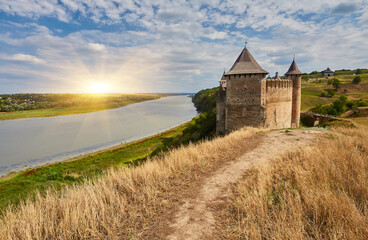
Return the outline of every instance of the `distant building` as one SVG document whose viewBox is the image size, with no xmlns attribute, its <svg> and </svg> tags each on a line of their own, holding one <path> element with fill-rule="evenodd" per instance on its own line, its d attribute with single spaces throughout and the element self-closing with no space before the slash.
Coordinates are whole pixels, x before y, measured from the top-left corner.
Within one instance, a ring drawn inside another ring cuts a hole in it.
<svg viewBox="0 0 368 240">
<path fill-rule="evenodd" d="M 301 88 L 301 78 L 302 74 L 299 70 L 294 59 L 289 69 L 286 74 L 286 79 L 281 79 L 277 72 L 275 77 L 270 79 L 266 79 L 268 72 L 261 67 L 250 53 L 245 47 L 230 70 L 222 75 L 220 82 L 220 89 L 217 93 L 216 110 L 217 108 L 216 125 L 216 133 L 226 133 L 247 126 L 277 128 L 299 127 L 300 118 Z"/>
<path fill-rule="evenodd" d="M 323 75 L 327 77 L 332 76 L 334 75 L 334 71 L 333 71 L 328 67 L 327 69 L 323 71 Z"/>
</svg>

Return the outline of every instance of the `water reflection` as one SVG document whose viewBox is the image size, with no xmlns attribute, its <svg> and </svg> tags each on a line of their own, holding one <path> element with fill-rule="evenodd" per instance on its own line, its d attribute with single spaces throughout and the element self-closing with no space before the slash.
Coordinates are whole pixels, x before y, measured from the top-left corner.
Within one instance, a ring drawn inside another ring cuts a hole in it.
<svg viewBox="0 0 368 240">
<path fill-rule="evenodd" d="M 123 142 L 128 142 L 163 131 L 188 121 L 197 114 L 189 96 L 172 96 L 155 100 L 129 105 L 125 107 L 92 113 L 46 118 L 40 118 L 0 121 L 0 176 L 10 171 L 51 162 L 63 160 L 89 152 L 98 150 L 119 144 Z"/>
</svg>

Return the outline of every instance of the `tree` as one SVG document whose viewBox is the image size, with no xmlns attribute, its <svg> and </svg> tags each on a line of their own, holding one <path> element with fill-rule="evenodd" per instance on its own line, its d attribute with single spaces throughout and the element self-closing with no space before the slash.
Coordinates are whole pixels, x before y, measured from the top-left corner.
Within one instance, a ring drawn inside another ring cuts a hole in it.
<svg viewBox="0 0 368 240">
<path fill-rule="evenodd" d="M 362 81 L 360 76 L 355 76 L 352 82 L 352 83 L 357 84 L 358 84 Z"/>
<path fill-rule="evenodd" d="M 340 88 L 341 88 L 341 81 L 338 79 L 334 79 L 333 83 L 331 84 L 335 87 L 336 91 Z"/>
<path fill-rule="evenodd" d="M 327 83 L 328 85 L 332 85 L 333 81 L 332 79 L 328 79 Z"/>
<path fill-rule="evenodd" d="M 335 90 L 333 89 L 329 89 L 328 88 L 327 93 L 331 98 L 335 95 Z"/>
<path fill-rule="evenodd" d="M 341 95 L 339 99 L 333 102 L 333 107 L 339 115 L 340 114 L 342 113 L 345 112 L 346 108 L 347 98 L 345 95 Z M 338 115 L 336 114 L 331 114 L 334 115 Z"/>
<path fill-rule="evenodd" d="M 357 75 L 362 73 L 362 70 L 360 69 L 356 69 L 355 74 Z"/>
</svg>

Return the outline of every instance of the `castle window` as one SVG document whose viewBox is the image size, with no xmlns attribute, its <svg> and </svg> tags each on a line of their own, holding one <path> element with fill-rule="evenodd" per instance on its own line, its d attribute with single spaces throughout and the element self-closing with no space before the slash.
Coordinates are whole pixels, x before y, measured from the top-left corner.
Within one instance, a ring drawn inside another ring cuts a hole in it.
<svg viewBox="0 0 368 240">
<path fill-rule="evenodd" d="M 251 100 L 254 102 L 254 99 Z"/>
<path fill-rule="evenodd" d="M 238 97 L 236 100 L 239 104 L 240 100 Z"/>
<path fill-rule="evenodd" d="M 252 90 L 254 91 L 255 89 L 253 86 Z"/>
</svg>

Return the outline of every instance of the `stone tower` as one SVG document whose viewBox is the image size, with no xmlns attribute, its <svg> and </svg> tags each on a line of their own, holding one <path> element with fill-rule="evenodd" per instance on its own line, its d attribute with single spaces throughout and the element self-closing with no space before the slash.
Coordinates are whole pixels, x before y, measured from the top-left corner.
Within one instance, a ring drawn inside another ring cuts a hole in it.
<svg viewBox="0 0 368 240">
<path fill-rule="evenodd" d="M 220 82 L 221 87 L 217 94 L 217 133 L 226 133 L 240 128 L 246 126 L 256 126 L 264 125 L 265 119 L 266 95 L 266 75 L 269 73 L 263 69 L 257 62 L 246 47 L 245 47 L 229 71 L 224 74 Z"/>
<path fill-rule="evenodd" d="M 246 126 L 273 128 L 283 128 L 298 127 L 300 119 L 301 91 L 301 73 L 298 68 L 294 58 L 285 78 L 280 78 L 278 74 L 273 78 L 266 79 L 267 72 L 259 65 L 250 53 L 245 47 L 230 70 L 221 77 L 219 91 L 217 91 L 216 108 L 217 112 L 216 119 L 216 132 L 219 134 L 227 133 Z"/>
<path fill-rule="evenodd" d="M 289 69 L 285 75 L 289 79 L 293 81 L 292 105 L 291 126 L 291 127 L 296 128 L 294 127 L 299 127 L 300 117 L 301 96 L 301 78 L 302 74 L 298 68 L 298 67 L 295 62 L 295 57 Z"/>
</svg>

